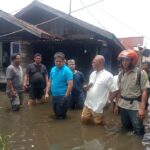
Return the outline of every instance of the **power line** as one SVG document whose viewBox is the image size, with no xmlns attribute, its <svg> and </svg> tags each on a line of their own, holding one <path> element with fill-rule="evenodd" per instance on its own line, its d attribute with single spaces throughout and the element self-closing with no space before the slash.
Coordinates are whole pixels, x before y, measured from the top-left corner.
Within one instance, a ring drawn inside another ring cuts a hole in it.
<svg viewBox="0 0 150 150">
<path fill-rule="evenodd" d="M 97 4 L 105 0 L 100 0 L 96 2 L 95 2 L 80 8 L 75 10 L 71 12 L 71 14 L 82 10 Z M 58 16 L 52 19 L 48 20 L 44 22 L 42 22 L 38 24 L 34 25 L 37 26 L 50 22 L 51 22 L 60 18 L 65 17 L 63 16 L 68 16 L 70 14 L 65 13 L 67 14 L 63 14 L 62 16 Z"/>
<path fill-rule="evenodd" d="M 88 11 L 88 12 L 93 18 L 102 28 L 106 30 L 106 28 L 101 24 L 103 23 L 99 23 L 101 22 L 92 14 L 88 8 L 85 9 Z M 82 0 L 80 0 L 80 1 L 85 8 L 85 5 Z"/>
<path fill-rule="evenodd" d="M 97 6 L 99 10 L 100 8 L 101 10 L 102 11 L 107 15 L 114 19 L 115 21 L 120 23 L 120 24 L 124 26 L 130 30 L 146 38 L 149 40 L 150 40 L 150 37 L 145 36 L 143 33 L 139 32 L 130 26 L 126 24 L 122 21 L 110 14 L 106 11 L 103 9 L 98 7 L 97 5 L 96 8 Z"/>
<path fill-rule="evenodd" d="M 74 13 L 81 10 L 85 9 L 92 6 L 104 1 L 105 0 L 100 0 L 98 1 L 97 1 L 88 5 L 87 5 L 84 7 L 82 7 L 76 10 L 72 11 L 72 13 Z"/>
<path fill-rule="evenodd" d="M 71 12 L 72 13 L 74 13 L 82 10 L 95 5 L 105 0 L 100 0 L 98 1 L 97 1 L 88 5 L 87 5 L 84 7 L 82 7 L 78 9 Z M 65 14 L 65 12 L 62 16 L 58 16 L 54 18 L 40 23 L 33 26 L 38 26 L 46 23 L 51 22 L 60 18 L 67 16 L 67 18 L 69 14 Z M 14 34 L 15 33 L 19 32 L 24 30 L 25 29 L 22 29 L 14 31 L 13 32 L 1 35 L 0 34 L 0 38 L 3 37 Z"/>
</svg>

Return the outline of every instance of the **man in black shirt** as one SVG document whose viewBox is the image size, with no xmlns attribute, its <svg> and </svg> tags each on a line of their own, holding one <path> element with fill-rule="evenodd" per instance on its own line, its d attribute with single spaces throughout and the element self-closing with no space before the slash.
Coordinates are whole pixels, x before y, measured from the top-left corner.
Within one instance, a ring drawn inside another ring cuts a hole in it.
<svg viewBox="0 0 150 150">
<path fill-rule="evenodd" d="M 27 88 L 27 84 L 29 81 L 29 98 L 28 105 L 34 105 L 34 104 L 43 102 L 43 100 L 41 100 L 44 93 L 44 90 L 48 81 L 48 75 L 46 67 L 41 63 L 42 59 L 42 58 L 41 54 L 37 53 L 34 56 L 34 63 L 29 64 L 29 66 L 27 68 L 26 73 L 24 79 L 24 87 Z"/>
</svg>

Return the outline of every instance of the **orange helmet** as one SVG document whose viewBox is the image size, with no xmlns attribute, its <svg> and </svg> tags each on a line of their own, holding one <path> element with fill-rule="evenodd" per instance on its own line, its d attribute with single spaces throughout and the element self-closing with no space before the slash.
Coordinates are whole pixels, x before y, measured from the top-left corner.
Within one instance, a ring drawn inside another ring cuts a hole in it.
<svg viewBox="0 0 150 150">
<path fill-rule="evenodd" d="M 118 59 L 119 60 L 123 59 L 121 58 L 126 58 L 131 59 L 132 66 L 133 64 L 135 66 L 136 65 L 138 61 L 138 57 L 137 53 L 133 50 L 124 50 L 119 54 Z"/>
</svg>

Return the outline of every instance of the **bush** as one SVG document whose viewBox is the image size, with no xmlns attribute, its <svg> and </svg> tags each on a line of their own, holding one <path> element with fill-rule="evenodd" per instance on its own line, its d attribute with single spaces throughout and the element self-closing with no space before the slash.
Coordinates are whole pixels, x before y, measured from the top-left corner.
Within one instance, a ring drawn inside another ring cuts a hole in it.
<svg viewBox="0 0 150 150">
<path fill-rule="evenodd" d="M 8 141 L 9 137 L 8 135 L 4 135 L 0 134 L 0 150 L 7 150 Z"/>
</svg>

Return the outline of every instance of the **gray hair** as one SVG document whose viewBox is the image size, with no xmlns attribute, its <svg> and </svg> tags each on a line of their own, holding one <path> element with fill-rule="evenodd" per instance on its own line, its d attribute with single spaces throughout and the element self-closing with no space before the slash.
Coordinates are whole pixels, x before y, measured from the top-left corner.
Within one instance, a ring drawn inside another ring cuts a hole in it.
<svg viewBox="0 0 150 150">
<path fill-rule="evenodd" d="M 101 61 L 104 65 L 105 63 L 105 59 L 103 55 L 96 55 L 95 58 L 96 59 L 99 61 Z"/>
<path fill-rule="evenodd" d="M 70 63 L 74 63 L 75 65 L 75 60 L 74 59 L 70 59 L 66 62 L 69 64 Z"/>
</svg>

